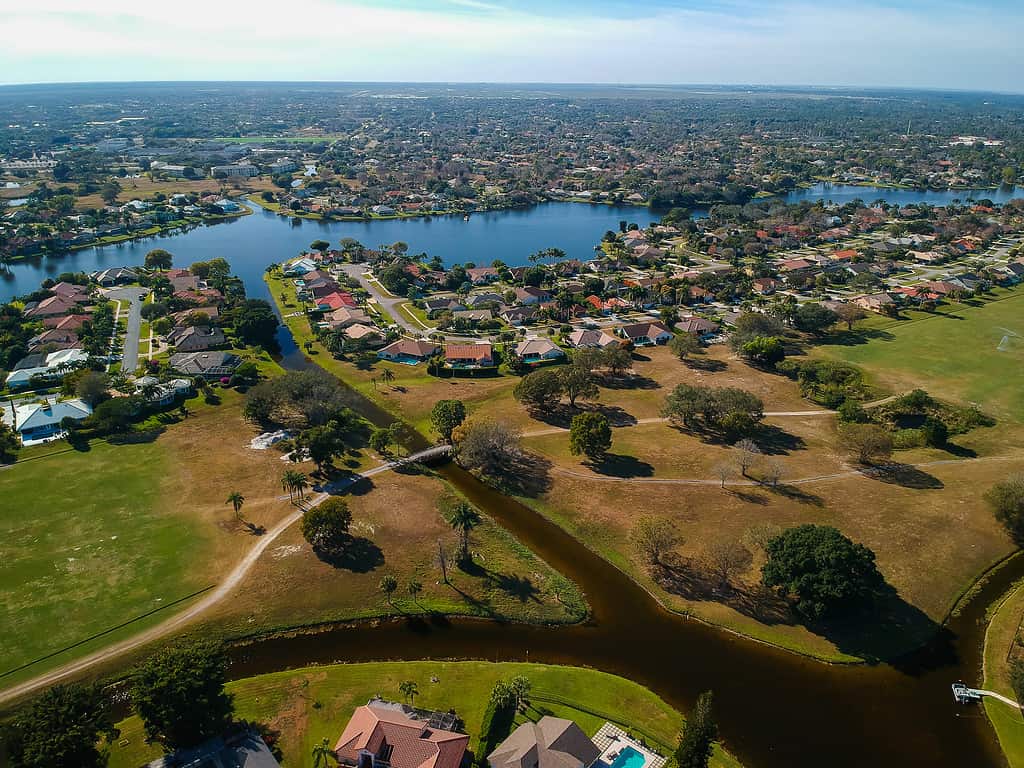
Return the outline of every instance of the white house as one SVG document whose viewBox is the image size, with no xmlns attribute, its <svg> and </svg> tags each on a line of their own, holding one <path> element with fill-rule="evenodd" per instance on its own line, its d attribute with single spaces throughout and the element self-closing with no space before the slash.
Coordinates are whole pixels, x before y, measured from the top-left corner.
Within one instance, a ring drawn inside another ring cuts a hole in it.
<svg viewBox="0 0 1024 768">
<path fill-rule="evenodd" d="M 34 402 L 16 405 L 13 414 L 5 408 L 3 420 L 21 437 L 22 444 L 26 446 L 64 435 L 61 423 L 65 418 L 80 421 L 91 415 L 92 409 L 87 403 L 77 399 L 56 402 Z"/>
<path fill-rule="evenodd" d="M 88 353 L 81 349 L 64 349 L 50 353 L 40 360 L 34 360 L 32 364 L 14 370 L 7 376 L 6 383 L 9 389 L 18 389 L 30 386 L 32 378 L 37 376 L 46 379 L 53 379 L 63 375 L 63 373 L 72 370 L 85 364 L 89 357 Z"/>
<path fill-rule="evenodd" d="M 294 277 L 304 275 L 317 269 L 318 265 L 311 259 L 304 257 L 300 257 L 286 263 L 283 269 L 283 275 L 287 277 Z"/>
</svg>

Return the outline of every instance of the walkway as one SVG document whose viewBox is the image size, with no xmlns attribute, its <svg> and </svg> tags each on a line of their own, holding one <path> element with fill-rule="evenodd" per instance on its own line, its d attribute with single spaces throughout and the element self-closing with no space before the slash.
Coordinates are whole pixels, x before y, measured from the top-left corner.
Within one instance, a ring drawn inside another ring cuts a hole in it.
<svg viewBox="0 0 1024 768">
<path fill-rule="evenodd" d="M 98 664 L 108 661 L 182 628 L 228 597 L 245 578 L 261 556 L 276 539 L 302 517 L 304 511 L 318 505 L 335 493 L 363 479 L 418 461 L 446 455 L 452 448 L 447 445 L 440 445 L 379 466 L 349 477 L 330 486 L 330 492 L 321 493 L 299 509 L 293 511 L 262 535 L 253 546 L 216 587 L 186 609 L 159 624 L 131 637 L 6 689 L 0 691 L 0 703 L 15 699 L 79 674 Z"/>
<path fill-rule="evenodd" d="M 826 410 L 808 410 L 804 411 L 780 411 L 764 412 L 764 417 L 814 417 L 835 415 L 836 411 Z M 569 428 L 559 427 L 551 427 L 522 433 L 522 437 L 533 437 L 567 432 Z M 649 424 L 666 423 L 670 420 L 662 417 L 642 418 L 624 425 L 612 425 L 622 428 Z"/>
</svg>

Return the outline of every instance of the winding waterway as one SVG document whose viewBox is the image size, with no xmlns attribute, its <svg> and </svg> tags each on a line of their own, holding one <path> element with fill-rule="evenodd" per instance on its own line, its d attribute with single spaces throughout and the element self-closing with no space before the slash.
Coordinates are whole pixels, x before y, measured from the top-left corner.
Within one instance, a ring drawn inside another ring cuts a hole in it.
<svg viewBox="0 0 1024 768">
<path fill-rule="evenodd" d="M 631 579 L 540 515 L 485 486 L 455 466 L 446 466 L 439 471 L 469 498 L 553 566 L 581 586 L 593 611 L 587 624 L 569 627 L 541 627 L 466 619 L 407 619 L 337 627 L 320 633 L 259 640 L 235 650 L 232 675 L 238 677 L 316 663 L 389 659 L 464 658 L 538 661 L 589 666 L 622 675 L 646 685 L 685 712 L 703 689 L 715 690 L 716 712 L 727 746 L 751 768 L 806 766 L 996 766 L 1003 763 L 991 730 L 980 709 L 954 706 L 948 685 L 955 680 L 979 681 L 985 607 L 1024 572 L 1024 558 L 1018 558 L 996 575 L 931 644 L 897 663 L 867 667 L 831 666 L 760 644 L 667 612 Z M 162 239 L 179 265 L 217 256 L 227 257 L 252 296 L 268 295 L 261 277 L 266 264 L 287 258 L 314 239 L 356 236 L 345 224 L 304 223 L 294 228 L 287 220 L 259 211 L 250 217 Z M 623 217 L 623 212 L 597 206 L 578 206 L 589 218 L 568 235 L 559 227 L 539 233 L 509 237 L 500 226 L 481 236 L 487 250 L 464 247 L 472 222 L 437 220 L 430 222 L 393 222 L 414 251 L 435 252 L 426 240 L 435 225 L 444 223 L 448 253 L 484 264 L 501 257 L 509 263 L 539 247 L 558 246 L 577 256 Z M 45 275 L 65 270 L 140 263 L 151 241 L 71 254 L 54 268 L 48 263 L 14 265 L 15 294 L 32 290 Z M 285 363 L 289 368 L 308 365 L 284 329 Z M 359 410 L 376 423 L 387 422 L 391 417 L 353 392 Z M 374 225 L 361 238 L 370 244 L 401 238 Z"/>
</svg>

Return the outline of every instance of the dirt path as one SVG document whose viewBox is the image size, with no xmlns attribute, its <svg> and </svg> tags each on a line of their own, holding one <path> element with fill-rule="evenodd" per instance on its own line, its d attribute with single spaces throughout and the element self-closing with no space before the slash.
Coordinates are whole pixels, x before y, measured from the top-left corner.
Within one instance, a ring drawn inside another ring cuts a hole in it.
<svg viewBox="0 0 1024 768">
<path fill-rule="evenodd" d="M 321 503 L 331 495 L 324 492 L 313 498 L 303 508 L 291 512 L 263 535 L 217 586 L 192 605 L 157 625 L 119 642 L 6 689 L 0 691 L 0 703 L 15 699 L 83 672 L 96 665 L 108 661 L 186 626 L 232 593 L 242 582 L 267 548 L 284 532 L 301 518 L 304 511 Z M 448 451 L 448 446 L 438 446 L 402 459 L 386 463 L 332 485 L 329 491 L 337 492 L 362 479 L 391 470 L 404 464 L 438 456 Z"/>
<path fill-rule="evenodd" d="M 780 483 L 781 486 L 801 485 L 859 476 L 870 478 L 903 468 L 913 468 L 917 469 L 970 462 L 1007 461 L 1021 461 L 1021 456 L 1012 455 L 959 459 L 938 460 L 914 464 L 893 465 L 862 469 L 857 469 L 793 479 L 788 479 Z M 678 485 L 723 486 L 721 479 L 683 478 L 655 478 L 603 476 L 585 473 L 553 466 L 550 471 L 563 475 L 594 482 L 640 483 Z M 726 480 L 723 487 L 768 487 L 763 483 L 749 478 L 749 480 Z"/>
<path fill-rule="evenodd" d="M 835 415 L 836 411 L 826 410 L 806 410 L 804 411 L 778 411 L 764 412 L 764 418 L 777 417 L 814 417 Z M 522 433 L 522 437 L 533 437 L 568 432 L 568 428 L 558 427 L 552 427 Z M 637 420 L 628 424 L 615 426 L 618 428 L 626 428 L 640 425 L 662 423 L 667 423 L 670 419 L 659 417 L 651 417 Z"/>
</svg>

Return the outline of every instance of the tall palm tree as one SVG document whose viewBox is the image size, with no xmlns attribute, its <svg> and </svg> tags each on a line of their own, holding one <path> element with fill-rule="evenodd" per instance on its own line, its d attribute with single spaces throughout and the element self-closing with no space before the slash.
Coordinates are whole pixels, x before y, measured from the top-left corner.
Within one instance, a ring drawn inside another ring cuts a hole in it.
<svg viewBox="0 0 1024 768">
<path fill-rule="evenodd" d="M 418 689 L 417 684 L 413 681 L 402 681 L 398 688 L 408 702 L 413 703 L 415 696 L 418 695 Z"/>
<path fill-rule="evenodd" d="M 294 478 L 294 486 L 297 497 L 301 500 L 305 490 L 310 486 L 309 480 L 305 474 L 297 471 Z"/>
<path fill-rule="evenodd" d="M 470 531 L 482 523 L 482 519 L 479 513 L 473 506 L 466 502 L 459 502 L 452 509 L 448 517 L 448 521 L 452 528 L 460 534 L 460 560 L 465 561 L 469 560 Z"/>
<path fill-rule="evenodd" d="M 422 583 L 416 579 L 412 579 L 409 583 L 407 588 L 410 595 L 414 601 L 418 603 L 418 594 L 422 591 L 423 587 Z"/>
<path fill-rule="evenodd" d="M 234 512 L 237 520 L 241 521 L 242 519 L 240 512 L 245 500 L 244 496 L 238 491 L 232 491 L 228 496 L 225 503 L 233 505 Z"/>
<path fill-rule="evenodd" d="M 297 494 L 301 499 L 301 494 L 309 485 L 308 480 L 303 473 L 292 470 L 287 470 L 282 477 L 282 485 L 283 489 L 288 491 L 290 500 L 294 501 Z"/>
<path fill-rule="evenodd" d="M 380 377 L 385 384 L 391 384 L 395 379 L 395 374 L 391 369 L 387 368 L 383 368 L 382 372 Z"/>
<path fill-rule="evenodd" d="M 323 738 L 319 743 L 314 746 L 312 752 L 313 768 L 329 768 L 331 761 L 335 758 L 335 754 L 331 748 L 328 738 Z"/>
</svg>

